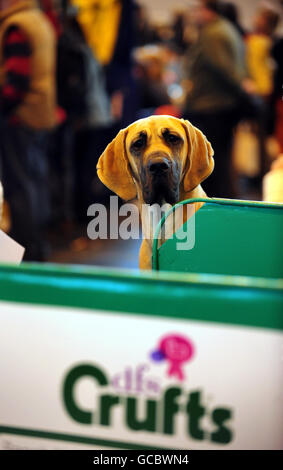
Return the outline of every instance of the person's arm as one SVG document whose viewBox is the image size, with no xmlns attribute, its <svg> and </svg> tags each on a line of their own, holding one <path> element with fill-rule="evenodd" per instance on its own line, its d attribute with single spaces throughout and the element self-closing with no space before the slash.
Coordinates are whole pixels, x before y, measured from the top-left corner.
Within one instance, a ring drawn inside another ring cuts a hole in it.
<svg viewBox="0 0 283 470">
<path fill-rule="evenodd" d="M 18 26 L 11 26 L 5 34 L 3 44 L 4 70 L 4 83 L 1 89 L 0 107 L 1 113 L 4 117 L 9 117 L 21 103 L 30 86 L 31 64 L 31 58 L 32 50 L 26 35 Z"/>
</svg>

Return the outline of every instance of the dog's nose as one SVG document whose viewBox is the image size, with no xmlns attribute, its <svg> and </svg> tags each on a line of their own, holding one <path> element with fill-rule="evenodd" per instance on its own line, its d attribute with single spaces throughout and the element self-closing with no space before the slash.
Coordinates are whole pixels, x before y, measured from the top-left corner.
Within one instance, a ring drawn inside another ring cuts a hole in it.
<svg viewBox="0 0 283 470">
<path fill-rule="evenodd" d="M 160 160 L 158 160 L 150 161 L 148 164 L 148 169 L 150 173 L 154 175 L 163 173 L 168 171 L 170 167 L 170 165 L 168 161 L 164 159 Z"/>
</svg>

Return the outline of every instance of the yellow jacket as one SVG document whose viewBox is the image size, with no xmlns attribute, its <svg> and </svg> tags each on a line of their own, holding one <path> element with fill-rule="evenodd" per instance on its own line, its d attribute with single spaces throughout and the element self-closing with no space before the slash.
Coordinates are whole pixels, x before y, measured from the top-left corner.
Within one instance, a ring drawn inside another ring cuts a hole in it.
<svg viewBox="0 0 283 470">
<path fill-rule="evenodd" d="M 258 94 L 266 97 L 272 93 L 273 85 L 273 70 L 270 52 L 272 45 L 272 41 L 270 37 L 262 34 L 251 34 L 248 38 L 246 43 L 247 63 L 248 68 L 251 79 L 253 80 Z"/>
<path fill-rule="evenodd" d="M 119 0 L 71 0 L 72 4 L 78 7 L 79 11 L 78 16 L 78 20 L 83 30 L 88 43 L 93 51 L 95 56 L 99 62 L 105 65 L 111 61 L 114 51 L 119 28 L 122 6 L 122 2 Z"/>
</svg>

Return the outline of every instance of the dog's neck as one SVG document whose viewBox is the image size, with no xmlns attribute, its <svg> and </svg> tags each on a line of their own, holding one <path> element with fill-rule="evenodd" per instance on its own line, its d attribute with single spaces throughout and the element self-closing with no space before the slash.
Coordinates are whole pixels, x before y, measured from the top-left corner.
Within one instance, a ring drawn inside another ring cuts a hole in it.
<svg viewBox="0 0 283 470">
<path fill-rule="evenodd" d="M 152 246 L 154 234 L 156 226 L 160 219 L 160 212 L 158 216 L 157 210 L 155 213 L 156 215 L 155 222 L 152 226 L 152 221 L 149 215 L 150 210 L 150 206 L 144 201 L 141 189 L 137 185 L 137 198 L 138 206 L 141 218 L 142 225 L 143 237 L 146 239 L 150 246 Z M 188 199 L 201 198 L 207 198 L 206 194 L 200 185 L 199 185 L 191 191 L 185 191 L 184 188 L 180 188 L 180 197 L 178 202 Z M 201 207 L 203 203 L 196 203 L 194 208 L 194 212 L 197 211 Z M 166 212 L 170 207 L 168 204 L 168 209 L 166 207 L 166 200 L 163 206 Z M 183 221 L 185 223 L 186 216 Z"/>
<path fill-rule="evenodd" d="M 180 201 L 197 198 L 206 198 L 207 196 L 202 187 L 200 186 L 202 185 L 198 185 L 197 187 L 192 190 L 188 192 L 187 192 L 183 189 L 181 189 L 180 194 Z"/>
</svg>

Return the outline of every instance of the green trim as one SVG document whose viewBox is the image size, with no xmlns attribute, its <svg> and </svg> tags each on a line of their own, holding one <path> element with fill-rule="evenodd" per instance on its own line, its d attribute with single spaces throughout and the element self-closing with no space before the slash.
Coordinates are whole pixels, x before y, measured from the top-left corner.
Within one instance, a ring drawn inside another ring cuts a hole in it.
<svg viewBox="0 0 283 470">
<path fill-rule="evenodd" d="M 4 301 L 40 305 L 52 305 L 98 311 L 122 312 L 132 315 L 142 315 L 154 317 L 181 319 L 283 330 L 283 280 L 279 280 L 217 275 L 170 273 L 139 273 L 131 271 L 122 272 L 104 269 L 92 269 L 80 267 L 25 265 L 18 267 L 0 266 L 0 299 Z"/>
<path fill-rule="evenodd" d="M 19 266 L 4 264 L 0 264 L 0 281 L 13 278 L 19 282 L 21 278 L 25 279 L 29 276 L 38 277 L 54 277 L 70 279 L 81 277 L 92 280 L 99 278 L 113 279 L 113 281 L 123 280 L 131 282 L 136 282 L 159 281 L 171 283 L 180 283 L 184 285 L 192 284 L 212 286 L 219 285 L 234 287 L 247 287 L 257 289 L 262 289 L 283 290 L 283 279 L 274 279 L 254 277 L 202 273 L 198 274 L 194 273 L 164 272 L 141 271 L 137 270 L 127 269 L 97 267 L 91 267 L 83 265 L 70 265 L 46 263 L 23 263 Z M 4 291 L 0 282 L 0 301 Z"/>
<path fill-rule="evenodd" d="M 113 447 L 118 449 L 133 450 L 166 450 L 166 448 L 158 447 L 154 447 L 149 445 L 143 444 L 137 444 L 125 442 L 108 440 L 105 439 L 93 438 L 85 436 L 81 436 L 70 434 L 61 433 L 30 429 L 5 426 L 0 426 L 0 434 L 9 434 L 30 437 L 48 439 L 67 442 L 71 442 L 83 444 L 109 447 Z"/>
<path fill-rule="evenodd" d="M 152 265 L 153 270 L 159 270 L 158 261 L 158 246 L 159 234 L 162 227 L 168 217 L 172 213 L 177 209 L 182 206 L 188 204 L 192 204 L 201 202 L 211 204 L 215 204 L 228 206 L 241 207 L 258 207 L 260 208 L 279 209 L 283 210 L 283 204 L 271 203 L 260 202 L 254 201 L 246 201 L 230 199 L 210 198 L 193 198 L 191 199 L 183 200 L 172 207 L 162 218 L 159 222 L 155 231 L 153 242 Z"/>
</svg>

